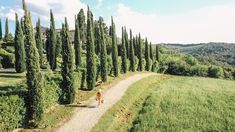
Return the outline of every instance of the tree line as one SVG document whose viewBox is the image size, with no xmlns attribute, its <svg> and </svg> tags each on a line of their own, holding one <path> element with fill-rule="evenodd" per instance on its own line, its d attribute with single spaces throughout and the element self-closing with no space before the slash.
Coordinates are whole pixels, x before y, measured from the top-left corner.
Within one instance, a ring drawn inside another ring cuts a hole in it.
<svg viewBox="0 0 235 132">
<path fill-rule="evenodd" d="M 43 110 L 43 89 L 42 84 L 44 79 L 42 73 L 42 69 L 48 68 L 54 71 L 58 71 L 61 73 L 62 79 L 61 85 L 63 101 L 64 104 L 70 104 L 74 102 L 76 93 L 76 89 L 74 86 L 74 76 L 73 72 L 77 69 L 82 69 L 82 79 L 86 84 L 87 89 L 92 90 L 95 86 L 99 77 L 100 77 L 102 82 L 107 82 L 108 76 L 111 75 L 115 77 L 118 77 L 120 73 L 126 73 L 129 71 L 133 72 L 138 71 L 150 71 L 155 72 L 159 59 L 159 53 L 156 53 L 156 57 L 154 56 L 151 43 L 148 42 L 147 38 L 143 39 L 140 33 L 137 35 L 133 35 L 132 30 L 127 31 L 126 27 L 122 27 L 122 32 L 121 43 L 119 46 L 114 19 L 111 16 L 111 26 L 107 27 L 102 17 L 97 20 L 94 20 L 93 14 L 88 5 L 87 15 L 86 19 L 84 11 L 82 8 L 75 17 L 75 23 L 74 44 L 71 40 L 69 27 L 66 16 L 62 24 L 62 28 L 60 32 L 57 31 L 55 27 L 55 19 L 52 10 L 50 10 L 50 26 L 46 31 L 46 39 L 44 43 L 42 34 L 40 18 L 36 23 L 35 33 L 34 30 L 31 18 L 30 12 L 24 0 L 22 0 L 23 5 L 24 15 L 20 20 L 17 14 L 15 15 L 16 23 L 14 42 L 15 50 L 15 69 L 18 74 L 26 71 L 26 75 L 28 91 L 28 101 L 27 110 L 29 114 L 29 126 L 37 126 L 42 118 Z M 5 30 L 5 36 L 2 37 L 1 19 L 0 22 L 0 39 L 6 41 L 9 34 L 8 25 L 8 19 L 6 19 Z M 60 57 L 62 60 L 61 66 L 57 64 Z M 158 47 L 155 52 L 159 52 Z"/>
</svg>

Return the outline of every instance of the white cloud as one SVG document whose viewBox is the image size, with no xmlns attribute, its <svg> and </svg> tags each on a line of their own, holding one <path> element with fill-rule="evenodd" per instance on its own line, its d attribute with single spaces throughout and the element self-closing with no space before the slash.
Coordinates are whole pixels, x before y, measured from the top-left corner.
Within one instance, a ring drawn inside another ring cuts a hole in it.
<svg viewBox="0 0 235 132">
<path fill-rule="evenodd" d="M 50 9 L 52 9 L 54 14 L 55 20 L 59 22 L 64 22 L 64 18 L 67 17 L 69 25 L 72 28 L 74 28 L 74 20 L 75 16 L 79 11 L 82 7 L 86 12 L 87 9 L 87 5 L 83 3 L 79 0 L 42 0 L 38 1 L 34 0 L 25 0 L 27 5 L 29 8 L 33 17 L 37 18 L 40 17 L 44 25 L 48 26 L 49 25 Z M 0 9 L 0 16 L 3 17 L 7 17 L 10 19 L 8 20 L 14 21 L 15 19 L 15 13 L 18 13 L 20 17 L 21 16 L 23 15 L 23 10 L 20 8 L 22 8 L 21 3 L 22 0 L 17 0 L 17 5 L 14 6 L 10 8 L 1 6 Z"/>
<path fill-rule="evenodd" d="M 162 42 L 169 43 L 188 43 L 211 42 L 235 42 L 235 5 L 212 6 L 195 10 L 190 12 L 186 12 L 181 14 L 167 15 L 160 15 L 156 13 L 150 14 L 146 14 L 135 11 L 126 6 L 119 3 L 117 13 L 114 18 L 119 36 L 121 33 L 120 28 L 125 25 L 129 28 L 132 28 L 134 33 L 141 32 L 142 35 L 148 37 L 151 42 L 158 43 Z"/>
</svg>

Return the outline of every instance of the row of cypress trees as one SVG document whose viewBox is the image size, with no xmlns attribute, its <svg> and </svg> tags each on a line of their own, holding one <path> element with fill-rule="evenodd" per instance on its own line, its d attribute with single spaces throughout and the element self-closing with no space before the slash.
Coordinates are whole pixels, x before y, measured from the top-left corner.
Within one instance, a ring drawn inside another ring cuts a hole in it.
<svg viewBox="0 0 235 132">
<path fill-rule="evenodd" d="M 89 89 L 93 89 L 96 84 L 97 78 L 100 74 L 102 82 L 107 82 L 107 76 L 109 73 L 108 69 L 107 34 L 105 31 L 104 23 L 101 16 L 95 24 L 94 22 L 92 13 L 88 6 L 87 17 L 87 22 L 85 22 L 85 16 L 82 8 L 75 18 L 74 52 L 73 55 L 72 45 L 67 20 L 65 17 L 65 21 L 62 25 L 62 29 L 60 33 L 56 33 L 54 17 L 51 9 L 50 12 L 50 29 L 47 30 L 46 51 L 48 61 L 51 69 L 54 70 L 57 68 L 56 62 L 58 61 L 56 59 L 60 54 L 62 57 L 61 73 L 62 79 L 61 85 L 63 101 L 66 104 L 74 103 L 76 90 L 74 84 L 74 69 L 82 66 L 82 49 L 86 50 L 86 73 L 83 78 L 86 79 L 87 87 Z M 26 5 L 24 0 L 23 1 L 24 16 L 20 23 L 16 14 L 15 49 L 15 54 L 16 58 L 15 65 L 16 71 L 20 73 L 27 70 L 27 82 L 28 88 L 27 105 L 27 109 L 29 116 L 29 122 L 31 126 L 37 126 L 43 115 L 43 77 L 40 69 L 43 67 L 45 61 L 43 57 L 44 46 L 42 38 L 41 24 L 39 19 L 36 24 L 36 34 L 34 34 L 30 13 Z M 128 39 L 128 34 L 125 27 L 122 28 L 122 41 L 120 53 L 121 57 L 121 69 L 119 69 L 118 48 L 115 24 L 111 16 L 111 25 L 109 31 L 109 37 L 111 38 L 112 50 L 111 54 L 112 62 L 112 73 L 115 77 L 119 76 L 121 70 L 124 74 L 129 70 L 134 72 L 135 70 L 142 71 L 144 70 L 149 71 L 151 70 L 150 64 L 150 60 L 154 61 L 154 57 L 152 51 L 152 46 L 148 44 L 147 37 L 145 40 L 145 49 L 141 48 L 143 47 L 143 42 L 140 34 L 134 37 L 131 29 Z M 156 48 L 156 58 L 159 62 L 159 48 Z M 143 56 L 146 61 L 145 69 L 143 66 Z M 128 58 L 130 62 L 130 66 L 128 68 Z M 146 54 L 142 54 L 143 49 Z M 139 63 L 136 65 L 137 58 Z"/>
</svg>

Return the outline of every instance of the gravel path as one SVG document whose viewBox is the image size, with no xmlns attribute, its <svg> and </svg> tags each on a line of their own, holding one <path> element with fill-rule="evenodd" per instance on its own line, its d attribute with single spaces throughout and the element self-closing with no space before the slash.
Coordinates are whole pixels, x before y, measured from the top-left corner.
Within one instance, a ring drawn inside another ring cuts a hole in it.
<svg viewBox="0 0 235 132">
<path fill-rule="evenodd" d="M 67 122 L 58 128 L 56 131 L 61 132 L 87 132 L 91 131 L 92 127 L 96 124 L 101 116 L 119 100 L 120 100 L 123 95 L 130 85 L 136 82 L 141 79 L 154 74 L 155 73 L 140 73 L 127 78 L 124 80 L 120 81 L 120 82 L 103 93 L 104 99 L 104 104 L 100 105 L 102 106 L 97 107 L 97 103 L 94 98 L 96 97 L 92 97 L 93 101 L 89 104 L 88 104 L 83 107 L 78 107 L 77 110 L 71 119 Z"/>
</svg>

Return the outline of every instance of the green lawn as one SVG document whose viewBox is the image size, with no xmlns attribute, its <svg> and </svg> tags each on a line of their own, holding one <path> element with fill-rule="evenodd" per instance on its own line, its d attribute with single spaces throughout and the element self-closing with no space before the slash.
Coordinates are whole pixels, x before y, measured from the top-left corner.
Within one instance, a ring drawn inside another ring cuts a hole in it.
<svg viewBox="0 0 235 132">
<path fill-rule="evenodd" d="M 98 123 L 93 129 L 93 131 L 159 131 L 235 131 L 235 81 L 231 81 L 207 78 L 185 77 L 161 75 L 157 75 L 142 80 L 131 86 L 121 100 L 102 116 Z"/>
</svg>

